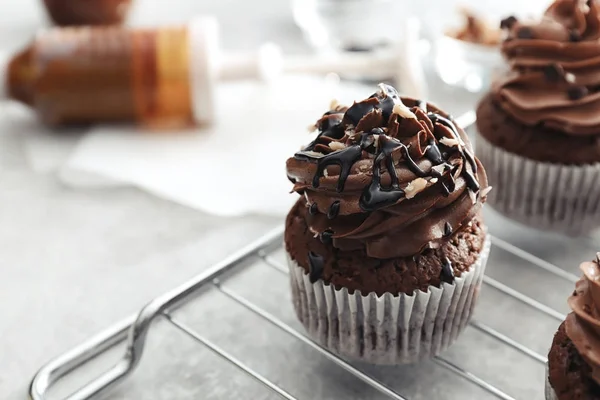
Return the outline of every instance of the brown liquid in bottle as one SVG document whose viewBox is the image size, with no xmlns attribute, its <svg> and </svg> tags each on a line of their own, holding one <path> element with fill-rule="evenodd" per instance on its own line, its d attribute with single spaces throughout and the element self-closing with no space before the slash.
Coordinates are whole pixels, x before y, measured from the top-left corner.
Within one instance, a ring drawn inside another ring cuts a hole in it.
<svg viewBox="0 0 600 400">
<path fill-rule="evenodd" d="M 144 30 L 132 30 L 116 27 L 81 27 L 77 28 L 55 28 L 39 35 L 29 47 L 14 57 L 9 64 L 7 82 L 9 96 L 34 108 L 42 120 L 53 125 L 122 121 L 134 121 L 153 126 L 189 125 L 193 119 L 190 89 L 190 65 L 188 32 L 185 27 Z"/>
</svg>

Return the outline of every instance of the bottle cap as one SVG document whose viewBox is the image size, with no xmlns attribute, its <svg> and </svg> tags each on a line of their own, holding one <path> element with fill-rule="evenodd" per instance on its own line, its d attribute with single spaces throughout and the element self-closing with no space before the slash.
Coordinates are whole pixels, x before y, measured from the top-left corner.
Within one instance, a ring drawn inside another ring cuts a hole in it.
<svg viewBox="0 0 600 400">
<path fill-rule="evenodd" d="M 256 51 L 250 52 L 227 52 L 222 55 L 219 61 L 218 70 L 218 79 L 221 81 L 231 81 L 245 79 L 267 81 L 271 81 L 282 73 L 283 59 L 281 50 L 278 46 L 272 43 L 264 43 Z"/>
<path fill-rule="evenodd" d="M 219 53 L 218 36 L 218 23 L 215 17 L 209 16 L 201 16 L 193 19 L 189 24 L 188 29 L 189 35 L 190 73 L 191 95 L 192 99 L 193 115 L 196 122 L 200 124 L 210 124 L 214 122 L 215 114 L 214 96 L 216 82 L 218 78 L 217 70 Z"/>
<path fill-rule="evenodd" d="M 193 19 L 188 26 L 190 50 L 190 73 L 191 91 L 194 119 L 201 124 L 211 124 L 215 118 L 214 91 L 218 81 L 253 79 L 268 81 L 278 76 L 282 69 L 282 56 L 279 47 L 271 43 L 266 43 L 259 47 L 257 51 L 244 53 L 234 53 L 222 52 L 219 47 L 218 33 L 219 29 L 217 19 L 211 16 L 201 16 Z"/>
<path fill-rule="evenodd" d="M 8 76 L 8 67 L 10 60 L 10 58 L 8 54 L 0 52 L 0 100 L 4 100 L 8 98 L 8 88 L 7 84 Z"/>
</svg>

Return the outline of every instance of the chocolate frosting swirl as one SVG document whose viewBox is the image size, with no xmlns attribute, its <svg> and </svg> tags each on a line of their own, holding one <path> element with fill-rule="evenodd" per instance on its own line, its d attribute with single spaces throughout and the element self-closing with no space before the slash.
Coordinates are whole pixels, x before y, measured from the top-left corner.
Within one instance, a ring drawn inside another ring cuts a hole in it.
<svg viewBox="0 0 600 400">
<path fill-rule="evenodd" d="M 569 305 L 573 311 L 567 318 L 565 324 L 567 336 L 571 339 L 577 350 L 583 358 L 590 366 L 592 370 L 592 378 L 600 385 L 600 267 L 599 263 L 600 253 L 597 253 L 597 257 L 595 261 L 581 263 L 580 268 L 583 273 L 582 279 L 577 282 L 575 291 L 568 301 Z"/>
<path fill-rule="evenodd" d="M 503 53 L 510 63 L 511 70 L 493 85 L 493 93 L 500 106 L 517 120 L 526 125 L 532 126 L 541 125 L 573 135 L 594 135 L 600 133 L 600 43 L 600 0 L 556 0 L 546 11 L 541 21 L 534 23 L 519 22 L 514 17 L 504 20 L 503 27 L 507 29 L 508 35 L 502 46 Z"/>
<path fill-rule="evenodd" d="M 307 198 L 307 222 L 312 232 L 341 250 L 365 249 L 368 256 L 381 259 L 415 255 L 427 248 L 437 248 L 454 233 L 465 227 L 478 212 L 489 190 L 485 172 L 479 161 L 472 156 L 472 148 L 464 131 L 455 125 L 449 116 L 433 106 L 413 99 L 401 98 L 393 87 L 381 84 L 379 91 L 363 101 L 356 102 L 350 107 L 333 106 L 316 124 L 319 134 L 315 140 L 287 161 L 287 175 L 294 185 L 293 190 Z"/>
</svg>

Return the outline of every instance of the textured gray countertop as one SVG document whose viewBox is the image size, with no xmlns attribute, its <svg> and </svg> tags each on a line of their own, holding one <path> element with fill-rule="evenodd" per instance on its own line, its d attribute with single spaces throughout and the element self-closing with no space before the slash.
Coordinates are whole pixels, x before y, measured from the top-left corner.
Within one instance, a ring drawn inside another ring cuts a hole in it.
<svg viewBox="0 0 600 400">
<path fill-rule="evenodd" d="M 211 216 L 161 200 L 135 189 L 75 191 L 64 187 L 52 174 L 36 174 L 29 169 L 21 146 L 25 127 L 16 127 L 0 120 L 0 346 L 0 399 L 25 399 L 27 384 L 39 366 L 109 325 L 139 309 L 148 300 L 192 276 L 280 223 L 281 219 L 256 216 L 226 219 Z M 133 394 L 143 399 L 204 398 L 273 398 L 263 388 L 231 371 L 225 363 L 218 364 L 208 352 L 191 353 L 194 345 L 168 327 L 159 326 L 148 347 L 156 358 L 176 360 L 168 364 L 143 363 L 141 377 L 117 391 L 113 397 L 127 399 Z M 304 351 L 301 345 L 265 328 L 246 346 L 238 340 L 239 329 L 261 326 L 258 322 L 237 319 L 233 305 L 223 314 L 226 301 L 210 293 L 206 313 L 182 312 L 181 318 L 201 331 L 218 316 L 223 330 L 206 334 L 231 346 L 232 351 L 285 386 L 302 385 L 306 398 L 334 398 L 333 386 L 343 387 L 356 398 L 374 398 L 357 382 L 346 385 L 343 374 L 332 373 L 328 386 L 311 378 L 311 374 L 320 374 L 327 364 L 318 362 L 319 355 Z M 273 37 L 290 51 L 305 51 L 299 31 L 293 24 L 287 0 L 264 0 L 264 7 L 248 1 L 137 0 L 132 19 L 133 24 L 186 21 L 192 13 L 213 12 L 221 17 L 225 48 L 248 48 Z M 483 340 L 481 357 L 474 357 L 473 369 L 500 386 L 511 386 L 532 398 L 541 398 L 543 368 L 512 354 L 498 353 L 498 344 L 471 331 L 448 355 L 460 362 L 471 341 Z M 577 262 L 594 254 L 592 240 L 573 245 L 551 235 L 543 240 L 541 234 L 524 233 L 491 213 L 488 218 L 496 226 L 494 233 L 576 274 Z M 514 304 L 487 288 L 487 313 L 481 317 L 490 326 L 516 327 L 518 339 L 544 355 L 557 322 L 549 319 L 528 323 L 529 311 L 513 314 Z M 480 398 L 481 391 L 439 385 L 433 365 L 426 363 L 417 370 L 405 369 L 392 373 L 368 367 L 364 368 L 392 386 L 405 388 L 414 399 Z M 27 42 L 36 29 L 47 24 L 38 0 L 0 0 L 0 51 L 12 51 Z M 526 285 L 540 273 L 515 257 L 498 250 L 490 275 L 523 290 L 529 290 L 532 296 L 566 313 L 564 299 L 573 285 L 554 281 L 556 292 Z M 243 272 L 230 281 L 231 287 L 250 297 L 266 293 L 255 301 L 296 325 L 287 308 L 272 300 L 273 296 L 287 297 L 284 278 L 276 277 L 271 285 L 264 279 L 261 265 Z M 436 100 L 456 115 L 468 108 L 474 97 L 436 85 Z M 525 378 L 517 383 L 501 372 L 511 368 Z M 180 378 L 177 388 L 168 384 L 170 373 Z M 501 265 L 520 269 L 519 274 L 506 274 Z M 250 279 L 260 284 L 255 292 L 243 282 Z M 290 367 L 295 375 L 280 375 L 282 366 Z M 229 377 L 236 385 L 213 385 Z M 265 362 L 270 356 L 277 360 L 270 364 Z M 233 7 L 240 7 L 236 13 L 227 12 Z"/>
</svg>

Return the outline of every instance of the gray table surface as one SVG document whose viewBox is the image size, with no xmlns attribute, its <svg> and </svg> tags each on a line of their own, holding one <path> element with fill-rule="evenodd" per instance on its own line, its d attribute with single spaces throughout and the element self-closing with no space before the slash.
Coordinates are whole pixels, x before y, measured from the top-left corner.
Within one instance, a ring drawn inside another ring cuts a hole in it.
<svg viewBox="0 0 600 400">
<path fill-rule="evenodd" d="M 21 132 L 0 121 L 0 332 L 0 399 L 25 399 L 27 385 L 37 368 L 53 356 L 67 350 L 103 328 L 139 309 L 146 301 L 192 276 L 281 222 L 280 218 L 253 216 L 225 219 L 211 216 L 167 202 L 135 189 L 77 191 L 63 187 L 53 174 L 36 174 L 30 170 L 23 153 Z M 220 17 L 224 32 L 224 45 L 228 48 L 249 48 L 265 40 L 275 40 L 291 52 L 305 51 L 300 32 L 293 24 L 288 1 L 265 0 L 260 7 L 249 1 L 138 0 L 131 16 L 134 25 L 184 21 L 193 13 L 212 12 Z M 207 381 L 201 396 L 197 396 L 195 375 L 184 375 L 184 384 L 174 388 L 154 378 L 172 373 L 180 374 L 187 368 L 194 368 L 201 378 L 216 380 L 232 372 L 226 369 L 207 368 L 205 362 L 213 363 L 210 354 L 197 353 L 191 358 L 186 339 L 171 331 L 150 344 L 158 356 L 180 361 L 167 367 L 151 364 L 140 384 L 133 383 L 115 394 L 115 398 L 131 398 L 127 391 L 137 388 L 138 398 L 272 398 L 259 387 L 256 392 L 213 386 Z M 574 273 L 578 261 L 593 254 L 594 242 L 590 240 L 574 244 L 556 236 L 527 233 L 489 213 L 489 220 L 498 227 L 496 234 L 512 241 Z M 37 0 L 0 0 L 0 50 L 12 51 L 26 43 L 34 32 L 48 23 Z M 507 275 L 492 267 L 490 274 L 500 276 L 565 313 L 564 299 L 572 285 L 556 281 L 557 292 L 526 286 L 527 278 L 537 279 L 534 272 Z M 475 97 L 434 83 L 435 99 L 456 115 L 468 109 Z M 511 314 L 514 303 L 503 301 L 492 290 L 486 301 L 496 312 L 486 316 L 491 326 L 511 313 L 509 325 L 526 326 L 527 312 L 517 316 Z M 259 368 L 263 367 L 261 345 L 277 342 L 277 333 L 265 333 L 255 339 L 254 347 L 237 346 L 234 333 L 224 328 L 223 336 Z M 535 336 L 538 332 L 522 331 L 521 340 L 543 354 L 557 323 L 550 320 L 537 325 L 544 333 L 543 341 Z M 427 364 L 419 369 L 427 379 L 415 381 L 406 369 L 403 381 L 414 398 L 428 398 L 418 392 L 436 386 Z M 222 310 L 220 300 L 215 299 L 206 313 L 181 315 L 182 319 L 200 329 Z M 449 355 L 459 360 L 474 332 L 469 332 L 464 341 Z M 308 354 L 300 357 L 303 367 L 326 368 Z M 508 254 L 499 254 L 496 265 L 514 263 L 512 269 L 522 266 Z M 335 398 L 326 386 L 318 386 L 312 398 Z M 523 385 L 523 393 L 531 393 L 530 398 L 541 398 L 541 387 Z M 456 399 L 453 389 L 440 388 L 436 398 Z M 494 360 L 495 343 L 488 343 L 482 360 Z M 230 284 L 251 298 L 255 292 L 245 293 L 244 277 Z M 401 382 L 377 370 L 369 371 L 397 385 Z M 530 364 L 517 362 L 513 365 L 526 376 Z M 222 321 L 225 328 L 236 324 L 234 313 Z M 348 393 L 362 393 L 371 398 L 353 383 L 347 387 Z M 276 381 L 285 385 L 289 377 L 279 376 L 271 364 Z M 508 378 L 488 372 L 502 386 Z M 240 387 L 252 388 L 255 383 L 239 379 Z M 474 366 L 486 375 L 486 361 Z M 261 274 L 261 267 L 257 266 L 244 274 Z M 531 373 L 536 376 L 542 373 L 536 365 Z M 293 356 L 295 343 L 291 343 L 289 361 Z M 305 388 L 316 384 L 313 380 L 305 382 Z M 233 6 L 240 7 L 236 13 L 228 12 Z M 265 302 L 264 307 L 275 307 L 273 302 Z M 301 364 L 291 363 L 300 372 Z M 332 379 L 343 379 L 334 374 Z M 505 360 L 512 361 L 510 353 Z"/>
</svg>

